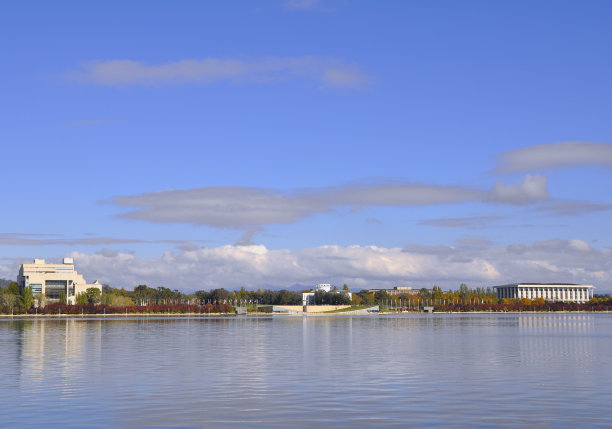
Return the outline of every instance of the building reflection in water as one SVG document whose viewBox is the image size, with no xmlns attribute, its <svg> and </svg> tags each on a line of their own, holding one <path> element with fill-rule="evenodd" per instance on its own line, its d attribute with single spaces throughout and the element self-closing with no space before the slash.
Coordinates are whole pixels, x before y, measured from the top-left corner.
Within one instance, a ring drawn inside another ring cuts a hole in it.
<svg viewBox="0 0 612 429">
<path fill-rule="evenodd" d="M 518 327 L 521 358 L 522 362 L 558 362 L 562 360 L 567 363 L 572 362 L 582 365 L 590 365 L 594 351 L 592 350 L 593 342 L 591 338 L 594 333 L 594 314 L 561 314 L 545 315 L 523 315 L 518 318 Z"/>
<path fill-rule="evenodd" d="M 100 370 L 102 339 L 102 320 L 94 320 L 65 319 L 65 320 L 30 320 L 22 322 L 20 357 L 20 384 L 22 390 L 34 393 L 43 392 L 48 395 L 50 391 L 60 399 L 71 396 L 79 388 L 80 384 L 74 381 L 86 379 L 88 375 Z"/>
</svg>

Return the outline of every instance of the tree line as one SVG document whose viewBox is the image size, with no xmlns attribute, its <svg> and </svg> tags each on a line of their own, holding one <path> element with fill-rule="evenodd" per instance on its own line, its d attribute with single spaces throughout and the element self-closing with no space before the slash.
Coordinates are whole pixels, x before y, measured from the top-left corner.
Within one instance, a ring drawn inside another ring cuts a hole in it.
<svg viewBox="0 0 612 429">
<path fill-rule="evenodd" d="M 498 299 L 495 292 L 490 288 L 477 287 L 473 289 L 462 283 L 456 290 L 450 289 L 444 292 L 437 284 L 431 289 L 424 288 L 392 296 L 386 290 L 371 291 L 365 289 L 353 294 L 351 299 L 347 294 L 339 292 L 349 292 L 346 284 L 341 291 L 336 288 L 330 292 L 316 291 L 314 295 L 314 305 L 340 305 L 371 306 L 378 305 L 384 308 L 416 309 L 425 306 L 433 306 L 436 311 L 470 311 L 474 310 L 501 311 L 511 311 L 530 310 L 538 311 L 579 308 L 589 308 L 595 310 L 612 309 L 612 298 L 608 295 L 596 295 L 588 304 L 553 303 L 538 299 Z M 94 306 L 101 306 L 105 308 L 116 307 L 128 312 L 137 312 L 137 308 L 149 307 L 159 309 L 181 309 L 208 306 L 208 312 L 214 312 L 223 306 L 292 305 L 302 305 L 302 293 L 311 291 L 269 290 L 248 290 L 243 287 L 238 290 L 230 291 L 223 288 L 201 290 L 188 294 L 161 286 L 153 288 L 146 285 L 137 285 L 131 290 L 103 285 L 102 290 L 91 288 L 76 297 L 76 304 L 82 308 Z M 59 300 L 50 300 L 42 294 L 33 295 L 31 287 L 20 289 L 17 283 L 4 281 L 5 287 L 0 286 L 0 313 L 28 312 L 32 307 L 42 309 L 50 305 L 66 306 L 66 297 L 64 293 L 60 294 Z M 65 314 L 74 310 L 64 309 Z"/>
</svg>

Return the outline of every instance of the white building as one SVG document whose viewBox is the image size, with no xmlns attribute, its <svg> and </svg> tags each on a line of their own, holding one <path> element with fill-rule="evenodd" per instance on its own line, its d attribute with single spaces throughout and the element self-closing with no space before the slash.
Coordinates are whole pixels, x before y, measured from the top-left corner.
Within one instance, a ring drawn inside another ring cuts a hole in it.
<svg viewBox="0 0 612 429">
<path fill-rule="evenodd" d="M 590 285 L 569 284 L 535 283 L 515 283 L 492 287 L 496 290 L 498 298 L 527 298 L 529 299 L 542 298 L 548 301 L 578 302 L 581 303 L 589 301 L 593 296 L 593 291 L 594 287 Z"/>
<path fill-rule="evenodd" d="M 47 264 L 44 259 L 34 259 L 33 264 L 22 264 L 19 269 L 19 273 L 17 279 L 20 289 L 30 286 L 34 295 L 39 294 L 43 294 L 48 298 L 52 300 L 59 300 L 61 292 L 65 294 L 67 303 L 74 304 L 78 294 L 83 293 L 89 288 L 96 288 L 102 290 L 101 284 L 96 281 L 92 284 L 88 284 L 83 277 L 75 270 L 73 258 L 63 258 L 62 264 Z"/>
<path fill-rule="evenodd" d="M 405 294 L 408 295 L 415 295 L 419 294 L 420 290 L 418 289 L 413 289 L 409 286 L 396 286 L 391 289 L 387 289 L 377 288 L 368 290 L 369 292 L 374 293 L 381 291 L 386 292 L 388 295 L 393 296 Z"/>
<path fill-rule="evenodd" d="M 314 305 L 315 292 L 320 291 L 326 292 L 330 292 L 333 290 L 331 284 L 317 284 L 312 292 L 304 292 L 302 295 L 303 305 Z M 338 293 L 343 293 L 348 294 L 349 299 L 352 299 L 352 293 L 342 290 L 337 290 Z"/>
</svg>

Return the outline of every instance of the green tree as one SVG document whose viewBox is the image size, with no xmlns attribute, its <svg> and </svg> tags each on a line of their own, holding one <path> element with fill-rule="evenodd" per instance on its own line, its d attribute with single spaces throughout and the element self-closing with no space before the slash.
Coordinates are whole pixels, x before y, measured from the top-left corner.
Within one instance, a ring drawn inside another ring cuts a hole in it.
<svg viewBox="0 0 612 429">
<path fill-rule="evenodd" d="M 442 289 L 438 286 L 434 285 L 432 290 L 431 297 L 434 299 L 442 299 L 443 295 L 443 293 Z"/>
<path fill-rule="evenodd" d="M 213 289 L 210 293 L 210 298 L 218 303 L 222 303 L 224 301 L 222 300 L 226 300 L 230 299 L 231 295 L 226 289 L 222 288 L 218 289 Z"/>
<path fill-rule="evenodd" d="M 100 289 L 94 287 L 92 288 L 88 288 L 85 293 L 87 300 L 88 304 L 96 304 L 100 303 L 101 297 L 101 293 Z"/>
<path fill-rule="evenodd" d="M 62 304 L 66 304 L 67 302 L 67 300 L 66 293 L 62 291 L 59 295 L 59 303 Z"/>
<path fill-rule="evenodd" d="M 17 296 L 21 296 L 19 286 L 16 282 L 11 282 L 8 287 L 7 289 L 7 293 Z"/>
<path fill-rule="evenodd" d="M 152 297 L 151 289 L 144 285 L 139 285 L 134 287 L 133 298 L 137 305 L 146 305 Z"/>
<path fill-rule="evenodd" d="M 382 304 L 389 301 L 391 297 L 390 296 L 385 290 L 380 290 L 375 293 L 374 300 L 376 304 Z"/>
<path fill-rule="evenodd" d="M 81 305 L 86 305 L 90 302 L 88 302 L 87 294 L 85 293 L 79 293 L 76 297 L 76 304 Z"/>
<path fill-rule="evenodd" d="M 24 288 L 21 292 L 20 301 L 20 305 L 27 310 L 31 308 L 33 304 L 34 300 L 32 292 L 32 288 L 29 286 Z"/>
<path fill-rule="evenodd" d="M 461 283 L 460 287 L 459 288 L 459 295 L 460 299 L 465 300 L 468 296 L 470 291 L 468 287 L 465 283 Z"/>
<path fill-rule="evenodd" d="M 419 292 L 420 297 L 424 299 L 429 299 L 431 296 L 431 291 L 426 288 L 421 288 Z"/>
</svg>

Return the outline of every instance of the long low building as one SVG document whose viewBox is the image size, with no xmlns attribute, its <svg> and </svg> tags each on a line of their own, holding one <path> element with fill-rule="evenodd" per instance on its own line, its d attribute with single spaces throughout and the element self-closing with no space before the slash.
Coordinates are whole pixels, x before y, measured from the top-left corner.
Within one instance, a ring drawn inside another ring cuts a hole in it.
<svg viewBox="0 0 612 429">
<path fill-rule="evenodd" d="M 22 264 L 19 269 L 18 282 L 20 289 L 31 286 L 33 295 L 43 294 L 51 300 L 59 300 L 61 294 L 65 294 L 67 303 L 74 304 L 78 295 L 85 292 L 89 288 L 96 288 L 102 291 L 102 285 L 96 281 L 92 284 L 88 284 L 82 275 L 75 270 L 73 258 L 64 258 L 61 264 L 47 264 L 44 259 L 34 259 L 33 264 Z"/>
<path fill-rule="evenodd" d="M 388 295 L 393 296 L 405 294 L 408 295 L 416 295 L 420 293 L 420 289 L 414 289 L 408 286 L 396 286 L 391 289 L 387 289 L 379 288 L 370 289 L 367 291 L 371 293 L 382 292 L 386 292 Z"/>
<path fill-rule="evenodd" d="M 548 301 L 579 302 L 588 302 L 593 296 L 593 291 L 594 287 L 590 285 L 571 284 L 539 283 L 513 283 L 492 287 L 496 290 L 498 298 L 516 298 L 520 299 L 525 298 L 531 299 L 542 298 Z"/>
</svg>

